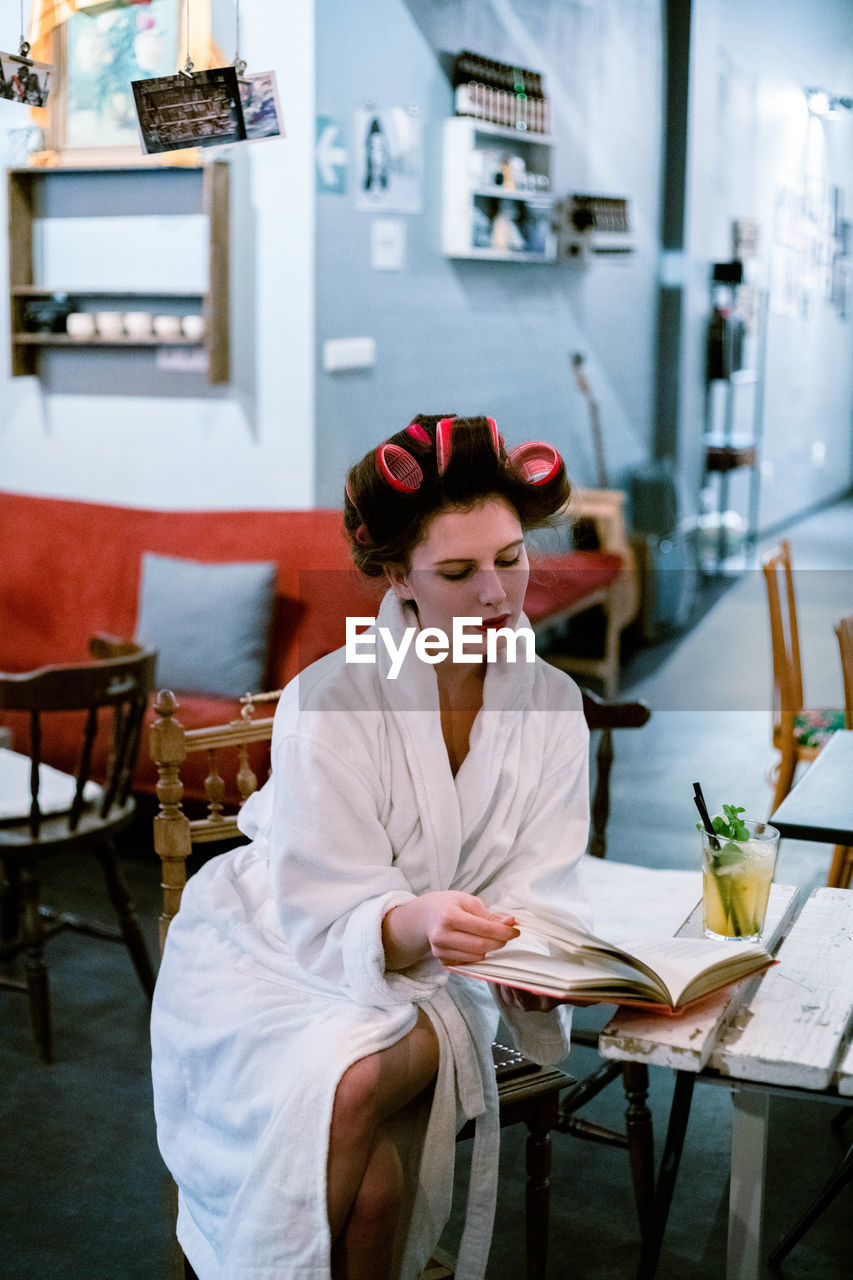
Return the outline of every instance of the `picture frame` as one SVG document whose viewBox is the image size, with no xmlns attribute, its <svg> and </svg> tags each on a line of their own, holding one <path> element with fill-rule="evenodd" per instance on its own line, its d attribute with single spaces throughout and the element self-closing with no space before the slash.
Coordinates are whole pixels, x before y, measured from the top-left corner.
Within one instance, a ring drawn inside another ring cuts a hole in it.
<svg viewBox="0 0 853 1280">
<path fill-rule="evenodd" d="M 182 0 L 152 0 L 148 3 L 91 3 L 82 7 L 53 31 L 53 59 L 57 72 L 55 86 L 48 103 L 45 139 L 47 149 L 58 154 L 58 164 L 74 166 L 146 164 L 154 159 L 141 150 L 131 80 L 175 74 L 180 60 Z"/>
</svg>

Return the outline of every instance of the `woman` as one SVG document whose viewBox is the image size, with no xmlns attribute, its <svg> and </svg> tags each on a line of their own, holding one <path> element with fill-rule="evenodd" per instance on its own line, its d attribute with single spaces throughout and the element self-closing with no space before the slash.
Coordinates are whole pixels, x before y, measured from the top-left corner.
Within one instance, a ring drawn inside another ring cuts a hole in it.
<svg viewBox="0 0 853 1280">
<path fill-rule="evenodd" d="M 160 1147 L 180 1189 L 179 1239 L 201 1280 L 418 1276 L 450 1212 L 455 1134 L 467 1118 L 477 1119 L 468 1211 L 456 1275 L 472 1280 L 484 1275 L 494 1211 L 498 1127 L 491 1044 L 500 1015 L 522 1051 L 543 1064 L 568 1053 L 568 1009 L 447 972 L 444 966 L 478 959 L 516 935 L 512 910 L 544 903 L 582 921 L 585 911 L 575 874 L 587 835 L 587 733 L 578 689 L 565 674 L 511 646 L 512 632 L 525 626 L 522 607 L 529 572 L 523 530 L 544 522 L 565 504 L 569 489 L 562 460 L 549 446 L 525 445 L 508 455 L 492 419 L 419 418 L 352 468 L 346 486 L 346 526 L 359 569 L 390 584 L 361 662 L 341 650 L 313 664 L 285 689 L 275 719 L 272 778 L 243 808 L 240 825 L 252 843 L 211 861 L 190 880 L 168 939 L 156 993 L 152 1028 L 155 1096 Z M 456 618 L 467 618 L 465 650 L 436 661 L 441 633 L 451 638 Z M 422 640 L 403 651 L 406 630 Z"/>
</svg>

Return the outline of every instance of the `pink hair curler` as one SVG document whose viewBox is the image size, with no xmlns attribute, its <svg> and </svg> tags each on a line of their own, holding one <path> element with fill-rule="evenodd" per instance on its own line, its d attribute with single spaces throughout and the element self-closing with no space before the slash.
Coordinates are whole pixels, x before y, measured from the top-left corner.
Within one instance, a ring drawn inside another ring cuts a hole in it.
<svg viewBox="0 0 853 1280">
<path fill-rule="evenodd" d="M 439 475 L 443 475 L 449 462 L 452 446 L 452 435 L 455 418 L 443 418 L 438 423 L 436 429 L 436 450 Z M 486 420 L 489 427 L 491 439 L 496 456 L 500 459 L 500 445 L 501 439 L 494 419 L 489 416 Z"/>
<path fill-rule="evenodd" d="M 500 454 L 501 438 L 498 431 L 495 419 L 491 417 L 487 417 L 487 422 L 489 426 L 493 445 L 496 456 L 500 459 Z"/>
<path fill-rule="evenodd" d="M 453 424 L 453 418 L 441 418 L 436 427 L 436 451 L 438 471 L 439 475 L 443 475 L 449 462 L 451 450 L 451 443 Z"/>
<path fill-rule="evenodd" d="M 432 443 L 429 435 L 425 428 L 419 423 L 413 421 L 405 429 L 406 433 L 414 440 L 422 444 L 430 445 Z"/>
<path fill-rule="evenodd" d="M 400 493 L 415 493 L 423 481 L 423 473 L 420 466 L 407 450 L 398 446 L 386 443 L 379 446 L 376 451 L 377 463 L 381 474 L 388 484 Z"/>
<path fill-rule="evenodd" d="M 556 475 L 561 463 L 561 457 L 555 448 L 549 444 L 539 441 L 529 441 L 518 446 L 509 453 L 508 458 L 509 464 L 519 470 L 524 480 L 531 484 L 538 485 L 549 483 Z"/>
</svg>

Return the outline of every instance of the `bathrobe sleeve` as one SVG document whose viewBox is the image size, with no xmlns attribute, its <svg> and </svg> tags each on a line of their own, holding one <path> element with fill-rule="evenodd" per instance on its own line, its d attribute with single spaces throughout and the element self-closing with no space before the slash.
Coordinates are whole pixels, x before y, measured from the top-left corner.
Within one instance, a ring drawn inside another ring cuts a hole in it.
<svg viewBox="0 0 853 1280">
<path fill-rule="evenodd" d="M 578 865 L 587 845 L 589 813 L 588 760 L 589 733 L 582 710 L 556 713 L 560 728 L 549 739 L 543 757 L 543 772 L 529 799 L 512 850 L 482 895 L 486 903 L 507 909 L 547 907 L 580 926 L 591 929 L 591 911 L 582 887 Z M 522 1011 L 503 1000 L 496 986 L 492 990 L 503 1020 L 521 1051 L 540 1063 L 556 1063 L 568 1054 L 572 1007 L 564 1005 L 548 1013 Z"/>
<path fill-rule="evenodd" d="M 387 911 L 415 896 L 404 874 L 394 863 L 390 841 L 381 820 L 382 796 L 378 777 L 371 776 L 369 759 L 360 766 L 341 755 L 330 745 L 296 733 L 284 736 L 277 745 L 274 764 L 275 782 L 269 849 L 277 912 L 291 953 L 305 970 L 344 992 L 357 1003 L 382 1007 L 409 1002 L 430 994 L 447 979 L 441 963 L 429 957 L 404 973 L 386 972 L 380 925 Z"/>
</svg>

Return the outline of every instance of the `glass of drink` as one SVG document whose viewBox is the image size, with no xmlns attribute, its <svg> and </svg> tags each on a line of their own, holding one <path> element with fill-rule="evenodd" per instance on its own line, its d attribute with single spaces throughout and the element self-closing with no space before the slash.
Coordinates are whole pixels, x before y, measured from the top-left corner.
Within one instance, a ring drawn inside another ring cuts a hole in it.
<svg viewBox="0 0 853 1280">
<path fill-rule="evenodd" d="M 702 829 L 703 911 L 705 936 L 717 940 L 759 941 L 764 927 L 770 887 L 774 874 L 780 831 L 764 822 L 743 819 L 743 824 L 749 832 L 749 839 L 732 839 L 723 835 L 712 836 Z"/>
</svg>

